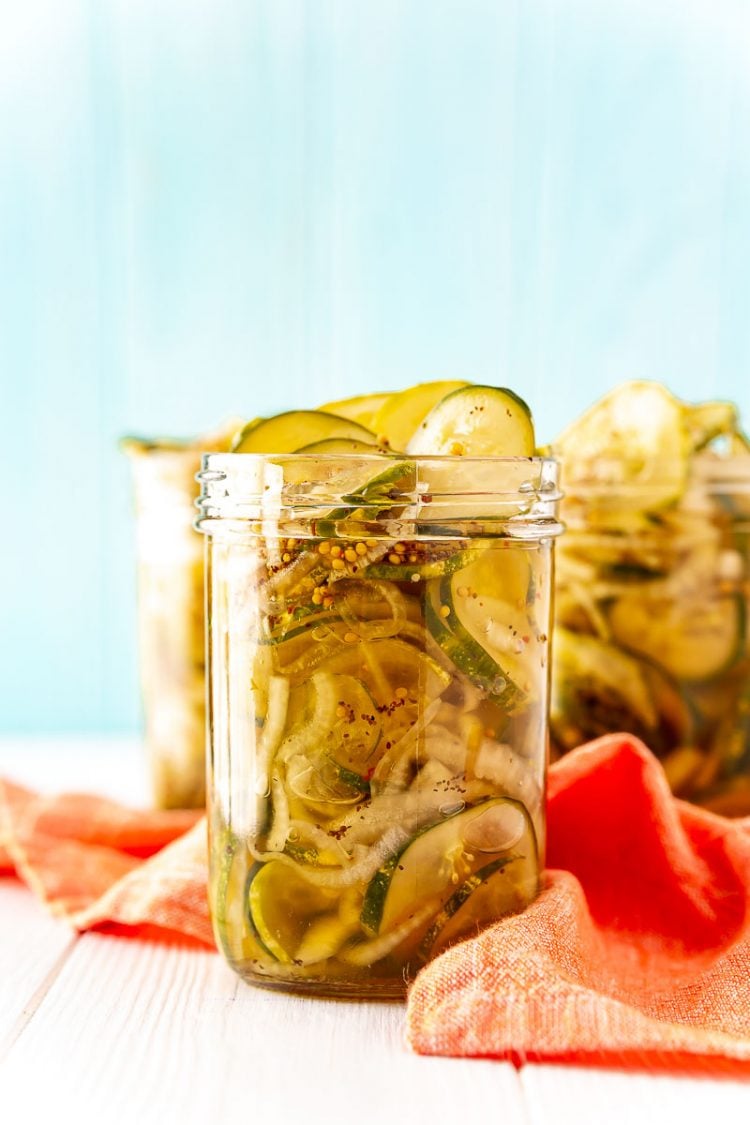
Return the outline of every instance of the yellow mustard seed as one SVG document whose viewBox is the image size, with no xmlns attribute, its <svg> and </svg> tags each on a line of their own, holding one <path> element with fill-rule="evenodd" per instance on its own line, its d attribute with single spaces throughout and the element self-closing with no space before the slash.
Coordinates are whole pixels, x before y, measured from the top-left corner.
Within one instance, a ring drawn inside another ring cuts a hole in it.
<svg viewBox="0 0 750 1125">
<path fill-rule="evenodd" d="M 338 570 L 344 570 L 346 566 L 345 562 L 342 558 L 337 556 L 333 558 L 331 564 L 333 569 Z"/>
<path fill-rule="evenodd" d="M 339 718 L 345 718 L 347 714 L 346 708 L 343 704 L 339 704 L 336 709 L 336 716 Z"/>
<path fill-rule="evenodd" d="M 377 545 L 377 540 L 373 538 L 370 538 L 365 541 L 368 548 L 375 548 Z"/>
<path fill-rule="evenodd" d="M 285 563 L 289 563 L 291 560 L 292 555 L 288 552 L 284 552 L 282 555 L 282 561 Z"/>
<path fill-rule="evenodd" d="M 344 634 L 344 641 L 348 643 L 358 643 L 359 639 L 358 635 L 352 631 L 349 631 Z"/>
<path fill-rule="evenodd" d="M 440 609 L 440 617 L 447 618 L 450 614 L 450 607 L 446 605 L 442 605 Z"/>
<path fill-rule="evenodd" d="M 450 455 L 455 456 L 461 456 L 464 452 L 464 448 L 463 444 L 455 440 L 451 445 L 449 451 Z"/>
<path fill-rule="evenodd" d="M 457 593 L 460 597 L 464 597 L 468 596 L 469 592 L 469 588 L 463 585 L 457 588 Z"/>
<path fill-rule="evenodd" d="M 347 548 L 344 552 L 344 558 L 349 562 L 356 562 L 358 557 L 356 551 L 352 548 Z"/>
<path fill-rule="evenodd" d="M 401 557 L 397 554 L 391 552 L 388 556 L 388 560 L 391 564 L 397 565 L 401 563 Z"/>
<path fill-rule="evenodd" d="M 395 552 L 399 554 L 405 554 L 407 549 L 405 544 L 401 542 L 397 542 L 394 548 Z"/>
<path fill-rule="evenodd" d="M 408 557 L 408 561 L 413 564 L 417 563 L 418 559 L 418 557 L 415 553 L 411 553 Z"/>
<path fill-rule="evenodd" d="M 316 589 L 312 595 L 312 599 L 313 604 L 317 605 L 321 604 L 323 600 L 321 595 Z"/>
<path fill-rule="evenodd" d="M 357 555 L 362 556 L 366 555 L 368 548 L 364 542 L 358 542 L 355 548 Z"/>
<path fill-rule="evenodd" d="M 330 553 L 331 549 L 331 545 L 328 541 L 324 541 L 319 544 L 318 549 L 319 554 L 326 555 Z"/>
</svg>

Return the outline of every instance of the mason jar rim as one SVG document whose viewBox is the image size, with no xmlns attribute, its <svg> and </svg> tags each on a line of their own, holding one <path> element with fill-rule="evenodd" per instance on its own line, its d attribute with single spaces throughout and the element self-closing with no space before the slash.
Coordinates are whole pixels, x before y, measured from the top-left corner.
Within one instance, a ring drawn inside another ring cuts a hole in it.
<svg viewBox="0 0 750 1125">
<path fill-rule="evenodd" d="M 325 508 L 335 508 L 339 522 L 365 510 L 370 523 L 394 518 L 389 514 L 400 508 L 398 518 L 402 523 L 457 526 L 476 521 L 496 528 L 510 524 L 521 537 L 540 538 L 557 535 L 563 530 L 557 519 L 557 506 L 562 494 L 559 489 L 559 461 L 547 456 L 517 457 L 394 454 L 346 452 L 306 453 L 205 453 L 196 478 L 202 486 L 196 505 L 200 514 L 195 523 L 198 530 L 208 533 L 230 521 L 239 530 L 250 522 L 283 517 L 287 521 L 323 518 Z M 334 475 L 336 466 L 373 470 L 355 485 Z M 286 480 L 284 468 L 297 470 L 306 465 L 317 466 L 324 472 Z M 499 479 L 481 480 L 481 466 L 500 471 Z M 357 490 L 379 482 L 379 488 L 367 494 Z M 444 473 L 445 468 L 468 470 L 450 476 Z M 389 468 L 395 470 L 392 482 L 386 478 Z M 405 470 L 402 479 L 398 475 L 399 465 Z M 436 471 L 441 476 L 429 478 Z"/>
</svg>

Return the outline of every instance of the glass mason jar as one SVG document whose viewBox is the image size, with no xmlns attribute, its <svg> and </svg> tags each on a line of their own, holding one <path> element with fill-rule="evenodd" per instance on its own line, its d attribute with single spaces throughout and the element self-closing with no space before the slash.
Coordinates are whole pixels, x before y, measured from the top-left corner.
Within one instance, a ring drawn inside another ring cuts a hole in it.
<svg viewBox="0 0 750 1125">
<path fill-rule="evenodd" d="M 204 458 L 200 527 L 208 536 L 210 902 L 217 943 L 236 972 L 256 984 L 336 995 L 400 995 L 419 966 L 452 943 L 507 913 L 521 910 L 535 895 L 544 852 L 544 813 L 553 538 L 558 534 L 556 462 L 537 459 L 496 459 L 234 454 Z"/>
<path fill-rule="evenodd" d="M 664 477 L 613 486 L 618 466 L 598 465 L 599 478 L 567 484 L 563 512 L 567 531 L 558 553 L 551 723 L 553 755 L 603 733 L 624 730 L 641 737 L 660 758 L 674 793 L 728 815 L 750 815 L 750 652 L 747 626 L 750 603 L 750 455 L 725 457 L 706 452 L 694 458 L 688 480 Z"/>
<path fill-rule="evenodd" d="M 159 808 L 202 807 L 205 802 L 205 664 L 203 542 L 193 525 L 197 492 L 195 475 L 200 466 L 201 450 L 195 447 L 173 446 L 128 438 L 122 443 L 131 460 L 135 490 L 138 585 L 138 631 L 139 665 L 145 726 L 145 736 L 154 802 Z"/>
</svg>

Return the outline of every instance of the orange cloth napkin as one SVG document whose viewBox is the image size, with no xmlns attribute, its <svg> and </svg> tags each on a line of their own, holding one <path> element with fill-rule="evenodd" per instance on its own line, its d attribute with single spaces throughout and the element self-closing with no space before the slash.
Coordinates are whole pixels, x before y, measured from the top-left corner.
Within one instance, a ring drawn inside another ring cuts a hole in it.
<svg viewBox="0 0 750 1125">
<path fill-rule="evenodd" d="M 541 895 L 529 909 L 448 950 L 419 974 L 408 995 L 407 1038 L 414 1050 L 427 1054 L 596 1063 L 615 1065 L 690 1067 L 734 1061 L 735 1069 L 750 1070 L 750 818 L 731 821 L 673 799 L 658 761 L 636 738 L 612 734 L 563 757 L 550 771 L 548 814 L 548 871 Z"/>
<path fill-rule="evenodd" d="M 206 900 L 206 824 L 201 814 L 193 811 L 135 811 L 100 797 L 78 793 L 46 798 L 12 783 L 0 780 L 0 874 L 17 873 L 53 913 L 82 931 L 96 927 L 124 928 L 135 934 L 180 933 L 208 945 L 214 945 Z"/>
<path fill-rule="evenodd" d="M 497 924 L 445 953 L 419 973 L 407 999 L 407 1036 L 412 1047 L 420 1053 L 507 1058 L 675 1067 L 710 1061 L 713 1070 L 729 1062 L 750 1069 L 750 819 L 731 821 L 672 799 L 659 763 L 641 743 L 627 735 L 605 737 L 565 757 L 550 770 L 548 870 L 542 894 L 526 912 Z M 0 782 L 0 868 L 23 878 L 53 912 L 80 929 L 108 927 L 136 934 L 186 934 L 207 946 L 214 945 L 206 905 L 206 823 L 193 812 L 135 812 L 93 796 L 42 797 L 7 782 Z"/>
</svg>

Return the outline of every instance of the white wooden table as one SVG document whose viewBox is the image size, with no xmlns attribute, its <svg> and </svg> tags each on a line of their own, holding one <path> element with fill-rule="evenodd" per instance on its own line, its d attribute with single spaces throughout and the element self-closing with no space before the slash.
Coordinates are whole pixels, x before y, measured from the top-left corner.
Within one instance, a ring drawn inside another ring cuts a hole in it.
<svg viewBox="0 0 750 1125">
<path fill-rule="evenodd" d="M 607 1125 L 685 1122 L 745 1124 L 750 1121 L 750 1083 L 707 1078 L 688 1078 L 530 1064 L 517 1071 L 507 1063 L 415 1057 L 403 1045 L 403 1005 L 312 1000 L 257 990 L 238 980 L 216 953 L 94 934 L 75 937 L 64 924 L 50 919 L 20 882 L 0 879 L 0 1121 L 26 1123 L 67 1121 L 177 1125 L 250 1125 L 263 1110 L 265 1123 L 392 1125 L 486 1120 L 507 1125 Z M 44 790 L 87 789 L 137 804 L 146 800 L 139 748 L 133 741 L 0 741 L 0 774 Z"/>
</svg>

